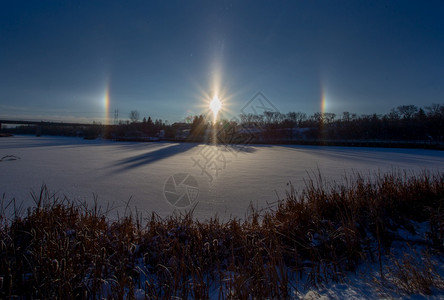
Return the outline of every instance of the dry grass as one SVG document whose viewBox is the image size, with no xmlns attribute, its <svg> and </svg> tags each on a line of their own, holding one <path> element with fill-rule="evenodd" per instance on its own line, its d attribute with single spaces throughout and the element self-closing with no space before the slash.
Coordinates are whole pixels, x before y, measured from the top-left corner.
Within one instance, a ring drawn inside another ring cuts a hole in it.
<svg viewBox="0 0 444 300">
<path fill-rule="evenodd" d="M 405 253 L 401 258 L 391 257 L 390 262 L 392 263 L 386 267 L 386 275 L 387 281 L 400 291 L 400 293 L 408 295 L 418 293 L 431 296 L 433 289 L 444 289 L 444 282 L 443 280 L 436 271 L 435 264 L 428 253 L 422 253 L 420 254 L 412 252 L 414 253 Z"/>
<path fill-rule="evenodd" d="M 128 214 L 116 221 L 109 221 L 97 206 L 89 207 L 52 195 L 44 186 L 40 194 L 34 196 L 36 205 L 25 214 L 18 214 L 7 220 L 3 208 L 0 218 L 0 297 L 87 299 L 107 297 L 119 299 L 135 297 L 135 292 L 142 293 L 149 299 L 191 298 L 250 299 L 290 298 L 301 278 L 307 285 L 315 286 L 343 279 L 346 272 L 353 271 L 363 261 L 379 261 L 381 277 L 386 273 L 382 258 L 390 255 L 390 247 L 398 238 L 397 229 L 415 231 L 412 222 L 429 222 L 429 233 L 421 243 L 437 253 L 443 253 L 444 174 L 425 174 L 414 176 L 394 172 L 369 178 L 358 175 L 347 179 L 345 184 L 328 186 L 319 178 L 308 181 L 305 190 L 298 195 L 290 185 L 286 199 L 279 202 L 273 210 L 258 212 L 252 209 L 245 220 L 234 219 L 224 223 L 214 219 L 201 222 L 194 220 L 190 214 L 162 219 L 154 214 L 143 222 L 140 216 Z M 398 260 L 391 272 L 405 282 L 397 270 L 407 270 L 409 278 L 420 285 L 414 291 L 428 293 L 430 273 L 417 270 L 407 256 Z"/>
</svg>

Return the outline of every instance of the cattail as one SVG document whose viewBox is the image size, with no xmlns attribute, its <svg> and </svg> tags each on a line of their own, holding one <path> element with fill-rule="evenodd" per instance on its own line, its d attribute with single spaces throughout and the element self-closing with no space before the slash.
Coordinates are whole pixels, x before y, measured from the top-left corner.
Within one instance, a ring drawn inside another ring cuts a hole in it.
<svg viewBox="0 0 444 300">
<path fill-rule="evenodd" d="M 52 265 L 55 271 L 57 272 L 59 268 L 59 263 L 57 259 L 53 259 L 52 261 Z"/>
<path fill-rule="evenodd" d="M 66 260 L 64 257 L 61 261 L 60 266 L 61 271 L 64 272 L 64 271 L 66 267 Z"/>
<path fill-rule="evenodd" d="M 145 253 L 143 257 L 144 263 L 145 265 L 149 264 L 150 256 L 149 252 Z"/>
<path fill-rule="evenodd" d="M 36 232 L 34 228 L 31 229 L 31 234 L 34 240 L 35 238 L 36 240 Z"/>
<path fill-rule="evenodd" d="M 129 254 L 132 255 L 134 255 L 137 249 L 137 246 L 135 244 L 131 244 L 131 246 L 129 250 Z"/>
<path fill-rule="evenodd" d="M 173 256 L 169 259 L 168 264 L 170 267 L 176 267 L 176 265 L 177 261 L 175 256 Z"/>
<path fill-rule="evenodd" d="M 208 242 L 207 241 L 204 245 L 204 249 L 208 252 L 210 251 L 210 243 Z"/>
</svg>

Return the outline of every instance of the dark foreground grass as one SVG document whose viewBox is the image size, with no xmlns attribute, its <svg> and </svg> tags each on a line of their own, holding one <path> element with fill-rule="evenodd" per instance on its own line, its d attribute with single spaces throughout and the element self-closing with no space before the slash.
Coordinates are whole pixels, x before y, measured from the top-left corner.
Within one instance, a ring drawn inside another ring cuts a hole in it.
<svg viewBox="0 0 444 300">
<path fill-rule="evenodd" d="M 189 214 L 162 219 L 154 214 L 147 220 L 129 215 L 112 222 L 96 207 L 87 207 L 66 199 L 59 199 L 44 187 L 39 195 L 34 196 L 36 206 L 25 213 L 8 219 L 2 209 L 0 235 L 0 298 L 16 297 L 29 299 L 60 298 L 68 299 L 123 298 L 145 297 L 149 299 L 226 298 L 236 299 L 293 298 L 301 280 L 308 286 L 317 286 L 333 281 L 341 281 L 347 272 L 352 272 L 365 261 L 379 264 L 381 279 L 399 288 L 401 292 L 429 294 L 444 287 L 433 269 L 433 264 L 417 263 L 408 255 L 390 260 L 393 242 L 407 242 L 398 233 L 400 229 L 415 234 L 415 223 L 427 224 L 427 234 L 416 239 L 430 254 L 442 256 L 444 251 L 444 174 L 407 175 L 395 172 L 367 178 L 357 175 L 345 180 L 345 184 L 325 185 L 320 177 L 316 180 L 309 180 L 304 191 L 296 193 L 291 185 L 285 200 L 279 202 L 274 209 L 259 213 L 252 209 L 245 220 L 233 219 L 225 223 L 215 219 L 199 222 Z M 395 263 L 388 267 L 384 261 L 388 259 Z"/>
</svg>

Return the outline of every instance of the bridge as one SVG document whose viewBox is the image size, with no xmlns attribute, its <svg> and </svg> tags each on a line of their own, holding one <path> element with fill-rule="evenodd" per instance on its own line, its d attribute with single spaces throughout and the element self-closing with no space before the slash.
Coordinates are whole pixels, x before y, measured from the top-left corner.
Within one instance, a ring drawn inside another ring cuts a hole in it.
<svg viewBox="0 0 444 300">
<path fill-rule="evenodd" d="M 0 120 L 0 129 L 2 128 L 2 124 L 17 125 L 22 125 L 35 126 L 36 128 L 36 135 L 39 136 L 41 135 L 42 127 L 80 127 L 86 128 L 100 125 L 98 124 L 76 123 L 58 122 L 44 121 L 40 121 L 18 120 Z"/>
</svg>

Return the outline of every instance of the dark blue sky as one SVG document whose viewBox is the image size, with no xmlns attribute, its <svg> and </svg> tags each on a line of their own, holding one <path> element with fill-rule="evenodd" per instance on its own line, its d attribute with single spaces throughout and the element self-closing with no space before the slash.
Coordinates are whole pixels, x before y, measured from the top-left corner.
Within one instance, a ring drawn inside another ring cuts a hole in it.
<svg viewBox="0 0 444 300">
<path fill-rule="evenodd" d="M 260 90 L 281 112 L 302 111 L 311 114 L 320 110 L 323 94 L 326 100 L 326 111 L 337 113 L 348 111 L 358 113 L 387 113 L 390 108 L 405 104 L 421 106 L 444 102 L 444 1 L 161 1 L 36 1 L 2 0 L 0 4 L 0 118 L 54 119 L 104 121 L 106 90 L 109 94 L 109 114 L 112 120 L 114 110 L 118 108 L 120 119 L 126 119 L 131 110 L 138 110 L 142 116 L 150 116 L 173 122 L 183 120 L 187 115 L 204 113 L 205 94 L 218 92 L 230 114 L 237 115 L 242 107 Z"/>
</svg>

